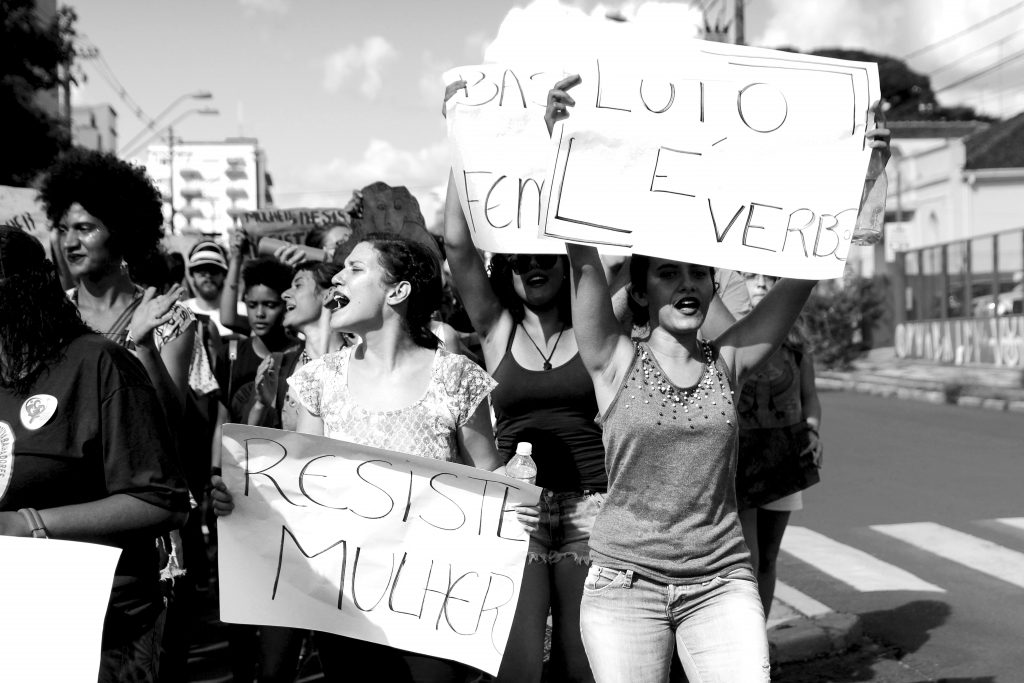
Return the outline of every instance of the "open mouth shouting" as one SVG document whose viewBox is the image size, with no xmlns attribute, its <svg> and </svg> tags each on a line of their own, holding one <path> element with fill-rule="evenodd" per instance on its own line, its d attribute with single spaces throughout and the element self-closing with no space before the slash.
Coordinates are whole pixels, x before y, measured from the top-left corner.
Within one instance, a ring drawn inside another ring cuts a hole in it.
<svg viewBox="0 0 1024 683">
<path fill-rule="evenodd" d="M 330 295 L 324 304 L 325 308 L 332 312 L 339 310 L 347 306 L 350 300 L 345 296 L 336 290 L 332 290 Z"/>
<path fill-rule="evenodd" d="M 695 297 L 688 297 L 681 297 L 673 303 L 673 307 L 677 310 L 686 315 L 694 315 L 700 312 L 700 307 L 701 303 L 699 299 Z"/>
</svg>

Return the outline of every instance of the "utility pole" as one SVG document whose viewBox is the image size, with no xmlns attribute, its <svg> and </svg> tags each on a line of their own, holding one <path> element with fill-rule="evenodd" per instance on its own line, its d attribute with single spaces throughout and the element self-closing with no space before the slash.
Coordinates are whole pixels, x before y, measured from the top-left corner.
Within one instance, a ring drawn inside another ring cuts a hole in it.
<svg viewBox="0 0 1024 683">
<path fill-rule="evenodd" d="M 734 0 L 734 15 L 735 37 L 734 44 L 741 45 L 745 45 L 745 27 L 744 0 Z"/>
<path fill-rule="evenodd" d="M 174 199 L 174 146 L 175 142 L 173 124 L 168 127 L 169 178 L 169 202 L 170 206 L 169 221 L 169 229 L 168 234 L 173 235 L 174 231 L 175 206 Z"/>
</svg>

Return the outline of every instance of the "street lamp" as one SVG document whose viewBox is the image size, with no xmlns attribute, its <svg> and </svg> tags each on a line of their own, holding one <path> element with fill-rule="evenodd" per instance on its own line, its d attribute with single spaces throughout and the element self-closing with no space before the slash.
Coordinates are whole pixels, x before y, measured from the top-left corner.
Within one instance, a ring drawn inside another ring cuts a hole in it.
<svg viewBox="0 0 1024 683">
<path fill-rule="evenodd" d="M 185 93 L 179 96 L 168 105 L 141 130 L 130 140 L 126 143 L 122 145 L 118 155 L 126 158 L 130 156 L 124 153 L 124 151 L 132 148 L 147 132 L 151 133 L 150 137 L 146 139 L 146 143 L 150 139 L 158 134 L 156 127 L 157 123 L 175 107 L 183 101 L 187 99 L 202 100 L 207 100 L 213 97 L 211 92 L 204 90 L 200 90 L 195 92 Z"/>
<path fill-rule="evenodd" d="M 166 128 L 168 135 L 169 189 L 169 194 L 170 214 L 169 219 L 170 233 L 174 234 L 174 218 L 176 213 L 174 201 L 174 143 L 175 141 L 173 127 L 178 123 L 187 117 L 193 114 L 206 115 L 219 115 L 219 110 L 215 108 L 205 107 L 203 108 L 195 108 L 185 111 L 173 120 Z"/>
</svg>

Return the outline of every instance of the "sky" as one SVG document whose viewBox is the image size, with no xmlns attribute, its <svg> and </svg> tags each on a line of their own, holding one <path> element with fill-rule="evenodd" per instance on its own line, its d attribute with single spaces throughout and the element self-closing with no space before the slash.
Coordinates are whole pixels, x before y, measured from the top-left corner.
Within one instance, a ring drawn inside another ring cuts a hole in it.
<svg viewBox="0 0 1024 683">
<path fill-rule="evenodd" d="M 266 153 L 277 207 L 344 206 L 354 190 L 378 180 L 407 187 L 417 196 L 429 226 L 442 203 L 450 160 L 441 111 L 443 71 L 456 66 L 535 58 L 566 42 L 565 26 L 613 11 L 637 24 L 677 28 L 680 37 L 696 37 L 703 7 L 712 22 L 730 19 L 734 0 L 700 0 L 669 2 L 597 2 L 593 0 L 82 0 L 68 0 L 77 13 L 82 47 L 95 47 L 97 56 L 80 61 L 84 82 L 73 90 L 73 104 L 111 104 L 117 112 L 119 140 L 126 143 L 146 126 L 137 111 L 157 120 L 157 131 L 179 117 L 174 134 L 185 141 L 218 140 L 233 136 L 256 137 Z M 1024 110 L 1024 2 L 1016 0 L 746 0 L 746 43 L 762 47 L 792 46 L 801 50 L 829 47 L 860 49 L 907 59 L 912 68 L 931 77 L 936 91 L 1010 58 L 1005 66 L 938 93 L 942 104 L 967 104 L 993 116 L 1011 116 Z M 201 89 L 213 93 L 213 100 L 178 102 L 165 116 L 158 116 L 181 96 Z M 219 116 L 186 114 L 192 107 L 217 107 Z M 937 48 L 913 53 L 941 41 Z"/>
</svg>

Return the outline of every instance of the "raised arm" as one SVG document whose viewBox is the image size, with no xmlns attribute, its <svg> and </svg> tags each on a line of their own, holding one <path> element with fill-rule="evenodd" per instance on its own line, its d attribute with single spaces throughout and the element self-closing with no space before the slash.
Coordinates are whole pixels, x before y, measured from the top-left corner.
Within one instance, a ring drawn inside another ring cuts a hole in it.
<svg viewBox="0 0 1024 683">
<path fill-rule="evenodd" d="M 462 302 L 474 328 L 483 337 L 487 337 L 502 315 L 503 310 L 490 285 L 483 260 L 472 241 L 468 224 L 460 203 L 453 173 L 449 174 L 445 213 L 445 247 L 447 259 Z"/>
<path fill-rule="evenodd" d="M 740 384 L 744 381 L 749 373 L 774 352 L 785 338 L 800 313 L 816 282 L 812 280 L 782 279 L 777 282 L 751 313 L 731 327 L 715 341 L 722 348 L 734 347 L 735 351 L 733 369 Z"/>
<path fill-rule="evenodd" d="M 606 406 L 612 395 L 606 395 L 609 389 L 617 387 L 621 372 L 627 371 L 632 359 L 633 350 L 628 335 L 624 334 L 614 312 L 609 289 L 599 254 L 595 247 L 573 244 L 567 244 L 571 275 L 574 330 L 580 355 L 595 384 L 600 406 Z M 607 401 L 601 401 L 603 394 Z"/>
</svg>

